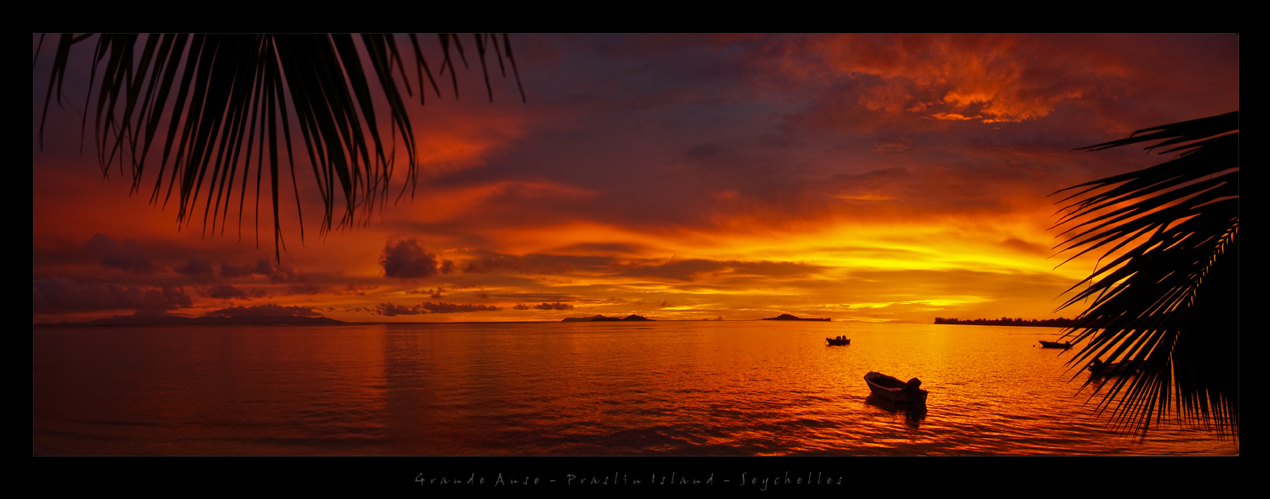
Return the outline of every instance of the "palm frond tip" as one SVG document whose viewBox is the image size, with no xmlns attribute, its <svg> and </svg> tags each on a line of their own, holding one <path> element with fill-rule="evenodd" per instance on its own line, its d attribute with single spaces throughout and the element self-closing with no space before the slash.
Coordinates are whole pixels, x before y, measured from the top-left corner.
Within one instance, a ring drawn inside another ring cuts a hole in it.
<svg viewBox="0 0 1270 499">
<path fill-rule="evenodd" d="M 416 145 L 413 129 L 398 86 L 399 78 L 410 96 L 410 82 L 394 35 L 360 35 L 360 50 L 352 35 L 282 35 L 98 34 L 94 51 L 82 129 L 87 130 L 88 114 L 93 114 L 93 132 L 100 166 L 106 175 L 113 165 L 132 174 L 132 192 L 139 192 L 151 147 L 163 143 L 150 201 L 165 204 L 177 193 L 178 225 L 189 225 L 201 203 L 205 231 L 215 232 L 218 217 L 222 233 L 235 193 L 238 189 L 239 227 L 251 170 L 256 169 L 256 205 L 258 234 L 261 181 L 267 181 L 273 207 L 276 259 L 284 246 L 280 193 L 284 154 L 298 210 L 300 201 L 291 124 L 297 124 L 324 207 L 322 232 L 333 229 L 337 203 L 343 207 L 339 226 L 354 225 L 360 211 L 363 223 L 369 219 L 377 202 L 385 203 L 393 170 L 394 148 L 400 144 L 409 162 L 401 194 L 416 187 Z M 50 100 L 62 101 L 65 75 L 72 47 L 91 36 L 60 35 L 45 99 L 38 138 L 42 147 Z M 495 35 L 475 35 L 490 100 L 494 98 L 485 67 L 486 47 L 493 47 L 501 69 L 504 56 L 510 61 L 523 102 L 524 97 L 507 35 Z M 450 51 L 454 48 L 467 66 L 459 36 L 440 34 L 443 73 L 448 65 L 457 99 L 458 83 Z M 425 78 L 441 95 L 415 35 L 410 35 L 422 105 Z M 386 135 L 379 130 L 377 98 L 386 100 L 390 129 Z M 372 85 L 366 67 L 376 80 Z"/>
<path fill-rule="evenodd" d="M 1098 410 L 1112 410 L 1112 421 L 1124 428 L 1135 428 L 1145 434 L 1151 426 L 1169 417 L 1239 435 L 1238 345 L 1239 203 L 1238 111 L 1228 114 L 1139 130 L 1126 138 L 1080 149 L 1093 151 L 1156 140 L 1147 150 L 1172 146 L 1160 154 L 1178 152 L 1175 157 L 1159 165 L 1074 186 L 1058 192 L 1077 191 L 1059 202 L 1067 204 L 1056 227 L 1065 228 L 1059 251 L 1075 257 L 1090 252 L 1103 251 L 1100 265 L 1090 276 L 1068 290 L 1069 298 L 1059 309 L 1089 302 L 1088 308 L 1063 335 L 1083 344 L 1069 364 L 1085 368 L 1097 360 L 1139 362 L 1138 374 L 1095 386 L 1095 394 L 1105 388 Z"/>
</svg>

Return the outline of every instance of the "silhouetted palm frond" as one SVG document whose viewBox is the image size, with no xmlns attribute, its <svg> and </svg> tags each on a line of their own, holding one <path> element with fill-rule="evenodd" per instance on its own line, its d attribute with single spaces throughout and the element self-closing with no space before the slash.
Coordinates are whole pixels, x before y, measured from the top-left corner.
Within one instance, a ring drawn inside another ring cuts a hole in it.
<svg viewBox="0 0 1270 499">
<path fill-rule="evenodd" d="M 340 225 L 351 225 L 359 208 L 368 220 L 376 201 L 386 201 L 398 137 L 409 161 L 405 182 L 413 190 L 416 183 L 416 141 L 398 84 L 399 77 L 408 96 L 414 94 L 394 35 L 360 35 L 362 55 L 353 35 L 192 35 L 186 34 L 136 35 L 100 34 L 94 51 L 87 100 L 95 99 L 94 136 L 100 165 L 105 175 L 113 164 L 131 171 L 133 193 L 139 190 L 152 145 L 160 141 L 163 146 L 150 201 L 167 203 L 174 191 L 178 194 L 178 224 L 188 224 L 202 201 L 204 231 L 210 226 L 214 234 L 218 216 L 223 228 L 236 190 L 240 224 L 247 187 L 254 169 L 258 226 L 261 177 L 266 171 L 273 207 L 276 257 L 284 246 L 280 216 L 281 151 L 285 153 L 298 210 L 300 204 L 292 142 L 292 123 L 298 126 L 324 206 L 322 232 L 332 229 L 336 204 L 344 205 Z M 39 132 L 41 145 L 50 99 L 60 100 L 71 47 L 91 36 L 60 35 Z M 493 48 L 502 69 L 505 54 L 520 85 L 507 35 L 475 34 L 475 40 L 483 72 L 487 50 Z M 439 40 L 444 56 L 438 68 L 442 76 L 448 69 L 458 97 L 452 47 L 467 65 L 458 36 L 441 33 Z M 439 97 L 440 93 L 414 34 L 409 35 L 421 104 L 424 97 L 424 77 Z M 391 128 L 386 137 L 378 128 L 376 99 L 385 99 Z M 83 125 L 86 129 L 90 106 L 86 104 Z M 374 72 L 374 85 L 364 69 Z"/>
<path fill-rule="evenodd" d="M 1238 111 L 1228 114 L 1136 131 L 1127 138 L 1081 149 L 1098 150 L 1147 141 L 1163 140 L 1145 149 L 1168 148 L 1160 154 L 1176 153 L 1173 159 L 1150 168 L 1090 182 L 1059 191 L 1077 191 L 1059 203 L 1068 203 L 1058 224 L 1067 240 L 1058 249 L 1072 258 L 1093 251 L 1103 251 L 1100 264 L 1090 276 L 1067 291 L 1072 295 L 1059 309 L 1090 301 L 1089 307 L 1066 333 L 1084 345 L 1069 363 L 1084 367 L 1097 359 L 1141 362 L 1138 375 L 1110 379 L 1098 388 L 1110 387 L 1098 405 L 1099 412 L 1114 406 L 1113 419 L 1124 428 L 1138 427 L 1144 435 L 1152 424 L 1168 416 L 1238 434 L 1239 418 L 1238 351 L 1238 280 L 1239 184 Z"/>
</svg>

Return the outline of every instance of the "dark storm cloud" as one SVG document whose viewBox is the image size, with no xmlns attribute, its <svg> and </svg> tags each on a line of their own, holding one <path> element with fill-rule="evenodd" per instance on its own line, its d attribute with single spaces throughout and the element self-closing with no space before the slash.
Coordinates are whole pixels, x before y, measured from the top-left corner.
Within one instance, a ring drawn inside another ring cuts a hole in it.
<svg viewBox="0 0 1270 499">
<path fill-rule="evenodd" d="M 108 283 L 83 283 L 68 278 L 57 277 L 45 279 L 38 279 L 33 282 L 33 307 L 35 313 L 51 313 L 131 309 L 168 310 L 192 307 L 192 301 L 182 288 L 166 287 L 159 288 L 151 287 L 125 286 Z"/>
<path fill-rule="evenodd" d="M 137 244 L 131 241 L 118 242 L 102 234 L 96 234 L 88 241 L 87 246 L 98 258 L 102 265 L 138 274 L 153 274 L 156 269 L 150 259 Z"/>
<path fill-rule="evenodd" d="M 425 251 L 414 239 L 407 239 L 394 242 L 389 240 L 383 251 L 380 262 L 387 277 L 407 279 L 426 278 L 453 272 L 455 264 L 451 261 L 442 259 L 436 254 Z"/>
</svg>

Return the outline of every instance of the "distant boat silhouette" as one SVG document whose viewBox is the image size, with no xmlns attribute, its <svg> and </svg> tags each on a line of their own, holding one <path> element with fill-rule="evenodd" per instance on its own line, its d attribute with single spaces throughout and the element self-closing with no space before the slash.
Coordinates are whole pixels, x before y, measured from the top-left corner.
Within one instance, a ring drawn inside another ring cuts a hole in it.
<svg viewBox="0 0 1270 499">
<path fill-rule="evenodd" d="M 1071 342 L 1064 343 L 1038 340 L 1041 345 L 1041 348 L 1049 348 L 1068 349 L 1073 346 Z"/>
<path fill-rule="evenodd" d="M 1094 359 L 1087 368 L 1091 373 L 1091 377 L 1105 377 L 1124 376 L 1136 374 L 1142 367 L 1141 361 L 1128 361 L 1113 363 L 1108 363 L 1104 362 L 1099 359 Z"/>
<path fill-rule="evenodd" d="M 849 345 L 851 340 L 847 338 L 839 339 L 829 338 L 825 338 L 830 346 L 837 345 Z"/>
</svg>

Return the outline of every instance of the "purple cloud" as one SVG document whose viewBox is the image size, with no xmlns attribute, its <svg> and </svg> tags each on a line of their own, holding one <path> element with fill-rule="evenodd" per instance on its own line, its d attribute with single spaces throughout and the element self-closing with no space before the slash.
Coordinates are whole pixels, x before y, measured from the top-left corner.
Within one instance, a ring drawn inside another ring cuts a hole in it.
<svg viewBox="0 0 1270 499">
<path fill-rule="evenodd" d="M 441 302 L 434 304 L 431 302 L 424 302 L 421 306 L 430 312 L 435 313 L 451 313 L 466 312 L 497 311 L 502 309 L 496 306 L 473 304 L 461 304 Z"/>
<path fill-rule="evenodd" d="M 206 297 L 221 299 L 244 299 L 249 300 L 253 297 L 260 297 L 264 296 L 264 292 L 260 290 L 247 291 L 228 284 L 221 284 L 208 287 L 203 293 Z"/>
<path fill-rule="evenodd" d="M 142 309 L 157 310 L 169 310 L 192 307 L 192 299 L 181 288 L 167 287 L 158 288 L 152 287 L 124 286 L 108 283 L 82 283 L 69 278 L 55 277 L 46 279 L 38 279 L 33 282 L 33 307 L 35 313 L 52 313 L 105 310 L 138 310 Z"/>
<path fill-rule="evenodd" d="M 396 305 L 390 302 L 379 304 L 373 311 L 373 313 L 384 316 L 411 315 L 419 315 L 429 313 L 420 306 L 414 306 Z"/>
<path fill-rule="evenodd" d="M 449 260 L 440 259 L 437 254 L 425 251 L 414 239 L 407 239 L 394 242 L 390 241 L 385 247 L 381 257 L 381 261 L 386 277 L 400 278 L 404 279 L 427 278 L 442 274 L 447 274 L 454 271 L 454 263 Z"/>
<path fill-rule="evenodd" d="M 189 260 L 187 264 L 175 267 L 173 270 L 180 274 L 190 277 L 200 283 L 206 283 L 213 282 L 216 277 L 215 272 L 210 262 L 203 258 L 199 257 L 194 257 Z"/>
<path fill-rule="evenodd" d="M 544 310 L 571 310 L 575 307 L 571 304 L 559 302 L 550 303 L 545 302 L 535 305 L 529 305 L 520 303 L 512 307 L 516 310 L 529 310 L 533 309 Z"/>
<path fill-rule="evenodd" d="M 101 264 L 110 267 L 138 274 L 151 274 L 155 272 L 156 268 L 140 247 L 131 241 L 118 242 L 102 234 L 95 234 L 87 243 L 88 248 L 97 255 Z"/>
<path fill-rule="evenodd" d="M 254 266 L 250 265 L 237 266 L 230 264 L 222 264 L 220 275 L 225 278 L 248 277 L 252 275 L 272 276 L 275 272 L 273 266 L 268 260 L 260 259 Z"/>
<path fill-rule="evenodd" d="M 248 307 L 239 306 L 226 308 L 208 313 L 205 317 L 247 318 L 252 317 L 312 317 L 321 315 L 311 307 L 289 306 L 282 306 L 274 304 L 266 304 Z"/>
</svg>

